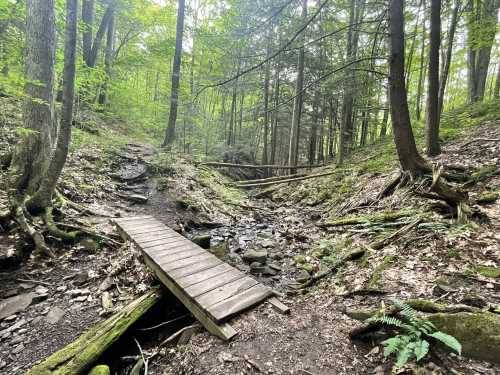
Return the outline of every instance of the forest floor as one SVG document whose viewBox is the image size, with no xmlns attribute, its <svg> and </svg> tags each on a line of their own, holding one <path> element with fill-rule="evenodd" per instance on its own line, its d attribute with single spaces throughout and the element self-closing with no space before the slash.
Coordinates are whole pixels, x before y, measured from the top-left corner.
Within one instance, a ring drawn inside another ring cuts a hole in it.
<svg viewBox="0 0 500 375">
<path fill-rule="evenodd" d="M 500 117 L 459 112 L 447 120 L 443 133 L 449 137 L 438 160 L 446 164 L 461 164 L 486 171 L 470 191 L 471 202 L 489 218 L 489 222 L 459 225 L 429 210 L 430 201 L 412 194 L 409 188 L 401 188 L 387 198 L 376 199 L 377 195 L 392 178 L 397 165 L 390 142 L 370 146 L 359 152 L 343 167 L 326 166 L 314 172 L 339 171 L 330 176 L 288 185 L 275 185 L 258 195 L 232 187 L 230 177 L 187 158 L 159 152 L 146 142 L 138 142 L 126 134 L 119 121 L 99 121 L 91 131 L 116 134 L 116 147 L 99 142 L 99 134 L 90 134 L 88 128 L 76 130 L 77 146 L 72 150 L 59 190 L 65 197 L 88 207 L 92 212 L 84 215 L 68 206 L 63 221 L 89 225 L 114 238 L 114 229 L 109 223 L 110 217 L 151 213 L 189 238 L 201 234 L 211 235 L 211 252 L 284 294 L 281 300 L 291 308 L 290 315 L 280 315 L 267 302 L 231 320 L 231 325 L 240 333 L 229 343 L 224 343 L 200 329 L 187 345 L 164 347 L 150 365 L 149 374 L 390 374 L 393 361 L 383 358 L 381 345 L 376 342 L 352 341 L 349 333 L 361 324 L 344 314 L 344 309 L 389 305 L 392 297 L 430 299 L 445 303 L 500 305 L 500 201 L 481 203 L 485 193 L 500 193 L 500 146 L 498 142 L 468 142 L 480 138 L 500 138 Z M 89 241 L 72 244 L 50 242 L 59 251 L 55 259 L 29 259 L 17 266 L 11 256 L 15 247 L 24 244 L 16 230 L 0 233 L 0 365 L 0 373 L 22 374 L 33 365 L 76 338 L 91 325 L 146 291 L 156 282 L 131 244 L 111 246 Z M 146 354 L 153 351 L 159 341 L 194 321 L 173 296 L 168 296 L 164 303 L 131 328 L 131 333 L 103 356 L 100 361 L 111 365 L 116 374 L 126 373 L 123 357 L 136 356 L 140 353 L 131 336 L 138 338 Z M 497 374 L 500 368 L 490 363 L 437 351 L 425 361 L 404 368 L 408 373 L 457 374 Z M 345 250 L 367 248 L 363 258 L 346 264 L 336 273 L 303 290 L 296 291 L 297 280 L 304 281 L 331 265 Z M 369 247 L 374 241 L 389 236 L 418 217 L 422 219 L 413 229 L 376 251 Z M 13 104 L 12 116 L 0 128 L 2 147 L 7 148 L 16 137 L 10 125 L 20 123 Z M 361 223 L 324 229 L 320 224 L 326 221 L 357 215 L 364 217 Z M 388 212 L 407 212 L 400 219 L 379 223 L 372 214 Z M 249 264 L 243 255 L 254 250 L 267 254 L 263 264 Z M 14 297 L 18 307 L 3 317 L 1 302 Z M 160 329 L 142 330 L 177 317 L 181 319 Z M 0 192 L 0 210 L 6 203 L 4 192 Z M 113 308 L 103 307 L 103 299 L 112 300 Z M 0 171 L 0 180 L 5 181 L 5 171 Z"/>
</svg>

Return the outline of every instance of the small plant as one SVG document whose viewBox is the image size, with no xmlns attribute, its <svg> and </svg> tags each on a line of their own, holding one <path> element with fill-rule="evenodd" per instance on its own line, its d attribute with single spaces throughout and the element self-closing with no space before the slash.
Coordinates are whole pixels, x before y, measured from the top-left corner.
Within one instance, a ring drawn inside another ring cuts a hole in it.
<svg viewBox="0 0 500 375">
<path fill-rule="evenodd" d="M 427 338 L 431 337 L 439 341 L 460 354 L 461 352 L 461 345 L 456 338 L 438 330 L 429 320 L 418 316 L 415 310 L 408 305 L 394 298 L 393 303 L 399 309 L 403 319 L 385 315 L 369 319 L 369 322 L 374 322 L 396 327 L 400 330 L 400 333 L 382 342 L 384 349 L 384 356 L 387 357 L 394 353 L 397 353 L 395 368 L 400 368 L 410 361 L 414 356 L 417 362 L 428 354 L 430 344 Z"/>
</svg>

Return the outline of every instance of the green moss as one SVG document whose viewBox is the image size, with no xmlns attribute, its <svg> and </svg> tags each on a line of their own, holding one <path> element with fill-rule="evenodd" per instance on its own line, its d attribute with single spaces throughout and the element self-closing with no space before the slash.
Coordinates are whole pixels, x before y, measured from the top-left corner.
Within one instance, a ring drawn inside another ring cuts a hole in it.
<svg viewBox="0 0 500 375">
<path fill-rule="evenodd" d="M 315 266 L 313 264 L 309 263 L 302 263 L 304 264 L 300 264 L 299 268 L 300 268 L 308 272 L 309 273 L 313 273 L 315 269 Z"/>
<path fill-rule="evenodd" d="M 363 216 L 349 216 L 327 221 L 324 225 L 327 226 L 335 226 L 350 225 L 363 224 L 378 223 L 388 221 L 396 220 L 400 218 L 416 215 L 417 212 L 413 210 L 403 210 L 399 211 L 387 211 L 379 212 Z"/>
<path fill-rule="evenodd" d="M 367 283 L 366 287 L 369 288 L 374 288 L 379 283 L 383 273 L 395 260 L 397 258 L 394 256 L 390 255 L 384 257 L 382 262 L 375 268 L 372 274 Z"/>
<path fill-rule="evenodd" d="M 302 255 L 297 255 L 293 257 L 293 262 L 294 260 L 295 264 L 303 264 L 307 261 L 305 261 L 305 257 Z"/>
<path fill-rule="evenodd" d="M 109 366 L 105 365 L 100 365 L 96 366 L 90 371 L 88 375 L 110 375 L 110 370 Z"/>
<path fill-rule="evenodd" d="M 479 203 L 486 204 L 493 203 L 499 198 L 499 194 L 495 192 L 485 192 L 478 197 L 477 202 Z"/>
<path fill-rule="evenodd" d="M 428 317 L 431 322 L 441 331 L 453 336 L 462 344 L 462 354 L 469 357 L 492 362 L 500 363 L 500 316 L 492 313 L 486 312 L 474 314 L 462 312 L 453 314 L 447 313 L 441 313 L 433 314 Z"/>
<path fill-rule="evenodd" d="M 483 276 L 491 278 L 500 278 L 500 268 L 491 266 L 478 266 L 474 268 L 474 272 Z"/>
<path fill-rule="evenodd" d="M 97 360 L 104 350 L 111 346 L 125 331 L 151 307 L 160 299 L 161 295 L 160 291 L 154 290 L 129 304 L 125 308 L 104 321 L 96 324 L 76 340 L 57 352 L 53 354 L 41 363 L 33 367 L 26 375 L 68 375 L 79 374 L 88 369 Z"/>
</svg>

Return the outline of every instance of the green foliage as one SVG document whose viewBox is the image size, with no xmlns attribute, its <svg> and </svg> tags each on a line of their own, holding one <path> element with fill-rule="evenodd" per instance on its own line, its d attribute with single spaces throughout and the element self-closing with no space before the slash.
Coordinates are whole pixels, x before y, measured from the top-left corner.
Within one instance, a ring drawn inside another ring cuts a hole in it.
<svg viewBox="0 0 500 375">
<path fill-rule="evenodd" d="M 380 323 L 397 328 L 401 333 L 382 342 L 384 346 L 384 356 L 389 356 L 396 353 L 396 359 L 395 368 L 401 368 L 413 358 L 418 361 L 425 357 L 429 352 L 430 344 L 429 337 L 438 341 L 460 354 L 462 348 L 460 343 L 452 336 L 440 331 L 428 320 L 419 316 L 415 310 L 408 305 L 398 299 L 394 299 L 393 303 L 399 309 L 403 319 L 385 315 L 371 318 L 367 321 L 374 323 Z"/>
</svg>

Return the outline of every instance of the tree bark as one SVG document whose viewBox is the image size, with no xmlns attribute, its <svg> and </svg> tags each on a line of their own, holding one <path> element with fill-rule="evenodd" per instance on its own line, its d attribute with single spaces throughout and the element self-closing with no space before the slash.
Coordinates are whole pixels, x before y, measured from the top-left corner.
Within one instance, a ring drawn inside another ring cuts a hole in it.
<svg viewBox="0 0 500 375">
<path fill-rule="evenodd" d="M 456 28 L 458 22 L 458 18 L 459 10 L 461 6 L 461 0 L 456 0 L 454 8 L 452 12 L 448 34 L 448 41 L 445 58 L 439 84 L 438 107 L 438 111 L 440 115 L 442 113 L 443 109 L 444 96 L 450 68 L 453 49 L 453 45 Z"/>
<path fill-rule="evenodd" d="M 106 105 L 108 100 L 108 87 L 111 80 L 111 67 L 114 50 L 115 19 L 114 12 L 111 16 L 107 29 L 107 36 L 105 54 L 104 62 L 105 68 L 105 75 L 106 75 L 104 83 L 103 83 L 99 97 L 99 104 Z M 158 73 L 157 74 L 157 79 L 154 92 L 155 98 L 157 94 Z M 156 101 L 156 99 L 153 100 Z"/>
<path fill-rule="evenodd" d="M 424 62 L 425 52 L 425 36 L 426 30 L 425 21 L 425 17 L 423 17 L 422 28 L 422 35 L 420 55 L 420 60 L 419 75 L 417 87 L 416 106 L 416 119 L 419 121 L 421 118 L 421 113 L 422 97 L 425 75 L 425 66 Z"/>
<path fill-rule="evenodd" d="M 263 147 L 261 163 L 264 165 L 268 163 L 268 136 L 270 124 L 269 105 L 269 98 L 270 76 L 270 61 L 268 61 L 265 66 L 264 91 L 264 115 L 263 138 Z M 269 58 L 271 50 L 271 33 L 270 29 L 267 36 L 266 58 Z M 264 174 L 266 178 L 268 176 L 270 171 L 266 170 Z"/>
<path fill-rule="evenodd" d="M 177 116 L 179 90 L 181 63 L 184 25 L 185 5 L 185 0 L 178 0 L 178 9 L 176 31 L 176 41 L 173 65 L 172 70 L 172 79 L 171 96 L 169 118 L 164 141 L 162 146 L 167 147 L 171 145 L 175 139 L 175 131 Z"/>
<path fill-rule="evenodd" d="M 111 19 L 112 19 L 114 12 L 113 4 L 111 3 L 107 8 L 99 26 L 99 28 L 96 34 L 93 42 L 92 47 L 87 59 L 85 60 L 87 66 L 92 68 L 96 65 L 99 52 L 103 39 Z"/>
<path fill-rule="evenodd" d="M 56 38 L 54 0 L 41 1 L 37 0 L 26 0 L 26 36 L 25 59 L 26 63 L 25 72 L 26 81 L 24 89 L 25 95 L 23 110 L 24 127 L 30 131 L 21 138 L 14 151 L 10 170 L 9 181 L 11 192 L 11 198 L 14 198 L 13 205 L 23 201 L 25 196 L 33 194 L 37 190 L 41 180 L 48 166 L 52 144 L 51 137 L 51 131 L 54 127 L 53 118 L 53 94 Z"/>
<path fill-rule="evenodd" d="M 85 62 L 89 61 L 90 56 L 91 54 L 93 38 L 93 32 L 95 0 L 83 0 L 82 7 L 82 17 L 83 31 L 82 35 L 83 43 L 83 58 Z"/>
<path fill-rule="evenodd" d="M 63 98 L 61 120 L 56 148 L 50 162 L 48 169 L 43 178 L 39 188 L 27 205 L 30 210 L 42 211 L 51 205 L 52 198 L 56 185 L 66 161 L 70 143 L 73 112 L 76 60 L 76 52 L 78 0 L 67 0 L 66 17 L 66 36 L 64 56 L 63 85 Z"/>
<path fill-rule="evenodd" d="M 290 135 L 289 151 L 288 160 L 288 164 L 294 166 L 298 164 L 298 149 L 299 139 L 300 123 L 303 101 L 303 95 L 304 65 L 305 53 L 303 44 L 299 50 L 297 69 L 297 75 L 292 119 L 292 123 Z M 302 0 L 302 12 L 301 17 L 304 23 L 306 22 L 307 14 L 307 0 Z M 296 173 L 296 170 L 291 169 L 292 174 Z M 305 40 L 302 37 L 302 42 Z"/>
<path fill-rule="evenodd" d="M 440 18 L 441 6 L 441 0 L 431 0 L 430 31 L 430 45 L 429 54 L 428 77 L 427 115 L 426 122 L 426 138 L 427 154 L 430 156 L 435 156 L 440 154 L 439 133 L 439 105 L 438 101 L 439 89 L 439 55 L 441 35 L 441 22 Z"/>
<path fill-rule="evenodd" d="M 389 4 L 390 48 L 389 69 L 390 74 L 389 77 L 392 125 L 394 140 L 400 163 L 403 170 L 408 172 L 413 175 L 418 175 L 425 171 L 429 170 L 425 161 L 418 152 L 411 126 L 404 76 L 404 47 L 405 42 L 404 25 L 403 0 L 391 0 Z"/>
<path fill-rule="evenodd" d="M 494 98 L 496 99 L 500 98 L 500 63 L 498 63 L 497 68 L 497 72 L 495 85 L 494 92 Z"/>
</svg>

